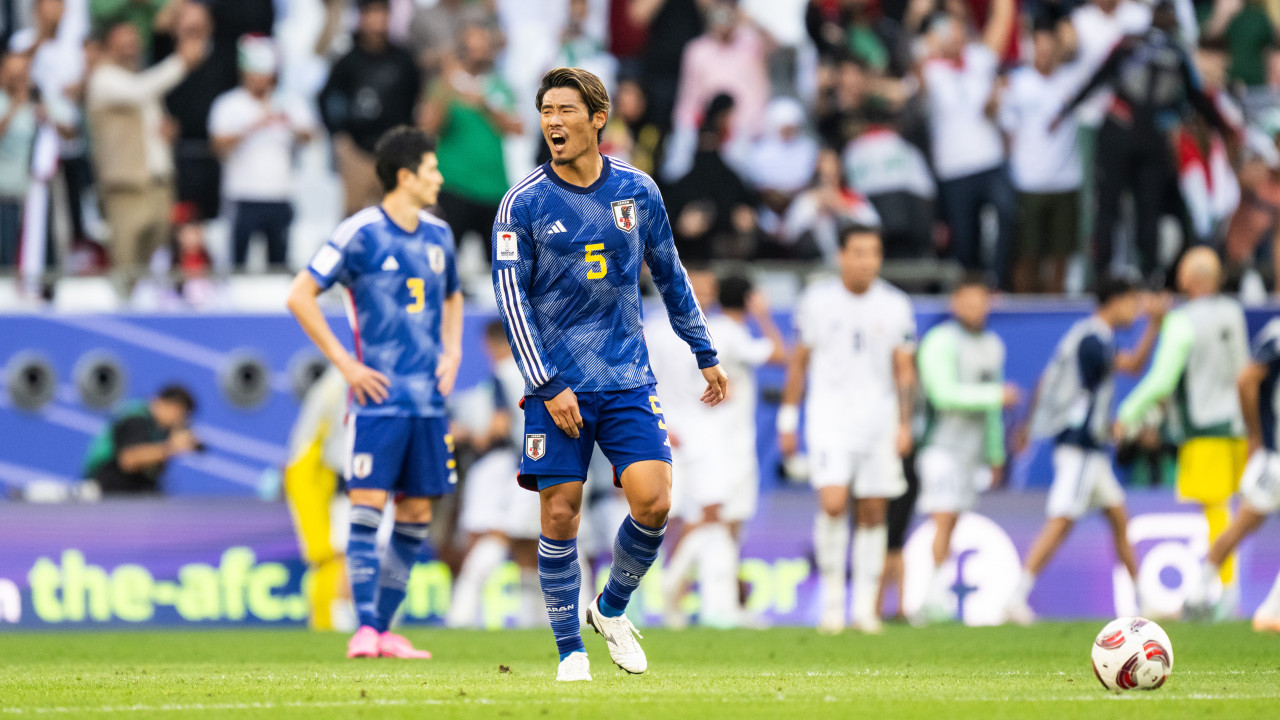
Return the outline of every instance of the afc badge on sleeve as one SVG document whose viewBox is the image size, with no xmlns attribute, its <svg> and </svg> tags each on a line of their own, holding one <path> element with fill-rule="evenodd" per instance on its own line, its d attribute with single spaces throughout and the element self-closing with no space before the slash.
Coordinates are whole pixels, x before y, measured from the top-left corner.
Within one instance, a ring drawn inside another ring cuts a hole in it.
<svg viewBox="0 0 1280 720">
<path fill-rule="evenodd" d="M 498 233 L 495 252 L 497 261 L 516 261 L 519 259 L 518 252 L 518 244 L 516 234 L 512 232 L 503 231 Z"/>
<path fill-rule="evenodd" d="M 526 434 L 525 439 L 525 453 L 528 458 L 535 461 L 540 459 L 545 455 L 546 449 L 546 434 Z"/>
<path fill-rule="evenodd" d="M 625 232 L 631 232 L 636 226 L 636 210 L 634 198 L 623 200 L 613 201 L 611 204 L 616 227 Z"/>
</svg>

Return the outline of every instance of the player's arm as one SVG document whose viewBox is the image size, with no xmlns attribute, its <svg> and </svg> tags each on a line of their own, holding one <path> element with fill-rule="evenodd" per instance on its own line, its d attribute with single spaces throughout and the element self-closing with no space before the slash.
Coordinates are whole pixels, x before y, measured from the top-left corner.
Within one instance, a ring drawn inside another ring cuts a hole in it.
<svg viewBox="0 0 1280 720">
<path fill-rule="evenodd" d="M 142 418 L 129 418 L 121 422 L 113 431 L 115 445 L 119 448 L 117 462 L 121 470 L 127 473 L 136 473 L 165 462 L 175 455 L 193 450 L 196 446 L 195 436 L 187 429 L 183 428 L 173 431 L 164 442 L 148 442 L 151 431 L 147 421 Z"/>
<path fill-rule="evenodd" d="M 439 392 L 443 395 L 450 394 L 455 384 L 462 356 L 463 294 L 456 290 L 445 298 L 442 308 L 441 324 L 442 351 L 437 361 L 436 375 Z"/>
<path fill-rule="evenodd" d="M 925 336 L 918 354 L 920 378 L 926 396 L 934 407 L 943 410 L 982 412 L 1000 409 L 1006 402 L 1010 393 L 1001 382 L 964 383 L 960 381 L 958 373 L 958 350 L 951 335 L 935 331 Z"/>
<path fill-rule="evenodd" d="M 665 207 L 657 190 L 654 186 L 650 193 L 645 242 L 645 261 L 664 302 L 672 328 L 694 353 L 707 385 L 701 398 L 704 403 L 715 406 L 726 398 L 728 390 L 728 377 L 719 365 L 717 353 L 706 325 L 706 319 L 694 296 L 687 274 L 679 260 Z"/>
<path fill-rule="evenodd" d="M 1246 432 L 1249 455 L 1263 445 L 1262 425 L 1259 401 L 1260 387 L 1268 373 L 1268 365 L 1255 359 L 1246 366 L 1237 378 L 1238 395 Z"/>
<path fill-rule="evenodd" d="M 1119 440 L 1127 435 L 1127 429 L 1137 427 L 1150 408 L 1172 394 L 1183 374 L 1194 340 L 1194 330 L 1189 319 L 1181 312 L 1174 312 L 1164 319 L 1151 368 L 1120 406 L 1114 434 Z"/>
<path fill-rule="evenodd" d="M 898 455 L 905 457 L 910 454 L 913 445 L 912 428 L 912 416 L 916 400 L 917 376 L 913 346 L 907 345 L 893 349 L 893 370 L 899 410 L 897 444 Z"/>
<path fill-rule="evenodd" d="M 780 450 L 785 457 L 790 457 L 798 451 L 798 432 L 800 417 L 800 404 L 803 400 L 806 390 L 806 378 L 810 355 L 810 346 L 798 342 L 793 349 L 788 360 L 783 392 L 782 404 L 777 415 L 776 428 L 778 433 Z"/>
<path fill-rule="evenodd" d="M 749 358 L 754 366 L 765 364 L 779 364 L 785 362 L 788 356 L 784 338 L 773 319 L 771 310 L 766 297 L 760 289 L 754 289 L 748 299 L 747 310 L 754 319 L 762 334 L 770 346 L 770 352 L 761 362 L 755 362 L 756 357 Z"/>
<path fill-rule="evenodd" d="M 513 354 L 531 392 L 531 396 L 542 401 L 556 425 L 571 438 L 578 438 L 582 422 L 576 396 L 559 374 L 558 370 L 545 350 L 529 296 L 532 280 L 534 246 L 523 215 L 525 208 L 518 200 L 508 197 L 504 201 L 495 222 L 492 241 L 492 276 L 499 314 L 504 325 Z"/>
<path fill-rule="evenodd" d="M 348 353 L 329 326 L 317 300 L 319 295 L 338 281 L 345 271 L 347 243 L 353 242 L 350 228 L 344 223 L 335 232 L 335 237 L 342 235 L 346 240 L 341 246 L 332 239 L 318 251 L 307 268 L 299 272 L 292 283 L 286 305 L 304 331 L 321 352 L 343 375 L 358 402 L 363 405 L 370 400 L 379 404 L 387 399 L 389 382 L 385 375 L 366 366 Z"/>
<path fill-rule="evenodd" d="M 1128 374 L 1137 374 L 1146 366 L 1156 345 L 1165 314 L 1169 308 L 1170 300 L 1166 294 L 1151 298 L 1148 310 L 1148 319 L 1142 335 L 1135 349 L 1117 354 L 1115 362 L 1115 370 Z"/>
</svg>

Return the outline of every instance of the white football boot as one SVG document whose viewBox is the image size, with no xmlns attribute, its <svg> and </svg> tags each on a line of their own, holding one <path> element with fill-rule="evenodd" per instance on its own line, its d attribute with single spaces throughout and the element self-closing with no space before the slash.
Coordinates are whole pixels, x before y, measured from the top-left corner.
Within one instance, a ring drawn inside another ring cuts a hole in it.
<svg viewBox="0 0 1280 720">
<path fill-rule="evenodd" d="M 644 673 L 647 669 L 647 657 L 635 638 L 643 637 L 634 626 L 625 614 L 614 618 L 605 617 L 599 609 L 600 595 L 586 609 L 586 623 L 606 640 L 611 658 L 618 667 L 631 674 Z"/>
<path fill-rule="evenodd" d="M 581 651 L 577 651 L 570 654 L 560 662 L 557 673 L 556 680 L 560 682 L 591 681 L 590 668 L 588 657 L 586 653 Z"/>
</svg>

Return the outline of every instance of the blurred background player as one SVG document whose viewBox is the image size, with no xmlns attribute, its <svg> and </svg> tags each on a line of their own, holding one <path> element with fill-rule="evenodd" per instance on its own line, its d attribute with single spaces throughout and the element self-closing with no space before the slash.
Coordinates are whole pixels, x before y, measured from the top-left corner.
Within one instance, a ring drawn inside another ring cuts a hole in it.
<svg viewBox="0 0 1280 720">
<path fill-rule="evenodd" d="M 162 492 L 162 477 L 168 461 L 175 456 L 197 450 L 201 446 L 189 428 L 190 418 L 196 408 L 194 397 L 186 387 L 174 384 L 163 387 L 150 401 L 127 403 L 109 422 L 89 446 L 85 463 L 85 476 L 95 481 L 103 494 L 149 494 Z"/>
<path fill-rule="evenodd" d="M 341 491 L 342 475 L 347 464 L 348 436 L 345 423 L 349 389 L 340 371 L 331 364 L 307 391 L 289 437 L 289 459 L 283 478 L 285 499 L 289 506 L 302 554 L 311 575 L 308 620 L 309 627 L 316 630 L 351 630 L 349 587 L 347 583 L 344 552 L 334 541 L 334 526 L 349 521 L 349 505 Z"/>
<path fill-rule="evenodd" d="M 1004 383 L 1005 347 L 1003 341 L 986 327 L 991 308 L 991 290 L 980 275 L 969 275 L 961 281 L 951 296 L 952 319 L 937 326 L 923 336 L 918 356 L 920 383 L 928 405 L 928 425 L 917 460 L 921 486 L 918 508 L 932 517 L 935 527 L 933 546 L 933 573 L 916 623 L 944 621 L 955 617 L 948 601 L 950 578 L 943 568 L 951 553 L 951 538 L 960 514 L 973 509 L 978 491 L 1000 482 L 1006 455 L 1002 410 L 1017 404 L 1020 394 L 1015 386 Z"/>
<path fill-rule="evenodd" d="M 453 390 L 461 355 L 463 301 L 458 282 L 452 233 L 448 225 L 423 209 L 435 204 L 442 181 L 431 140 L 420 131 L 402 126 L 389 131 L 377 142 L 375 166 L 385 196 L 381 205 L 364 209 L 339 225 L 328 242 L 295 278 L 287 305 L 309 337 L 346 378 L 356 402 L 351 409 L 347 486 L 352 507 L 347 562 L 360 627 L 348 644 L 348 657 L 430 658 L 430 652 L 414 649 L 407 639 L 387 630 L 405 595 L 405 590 L 416 556 L 428 534 L 433 499 L 453 491 L 456 479 L 444 399 Z M 316 297 L 337 282 L 347 289 L 356 356 L 350 355 L 330 329 Z M 379 557 L 376 536 L 389 496 L 396 495 L 394 528 L 384 557 Z"/>
<path fill-rule="evenodd" d="M 1236 383 L 1250 356 L 1244 311 L 1238 301 L 1221 294 L 1221 267 L 1217 254 L 1206 246 L 1189 249 L 1178 266 L 1177 283 L 1189 300 L 1164 318 L 1152 366 L 1137 387 L 1121 403 L 1114 432 L 1117 442 L 1131 435 L 1153 405 L 1171 397 L 1178 411 L 1171 414 L 1180 420 L 1183 440 L 1178 453 L 1177 495 L 1181 501 L 1202 504 L 1208 522 L 1211 545 L 1230 523 L 1230 499 L 1236 491 L 1248 456 Z M 1234 571 L 1230 557 L 1222 563 L 1220 576 L 1224 585 L 1230 587 Z"/>
<path fill-rule="evenodd" d="M 708 290 L 716 291 L 703 306 L 717 308 L 708 315 L 707 326 L 717 343 L 718 356 L 735 382 L 733 395 L 714 408 L 697 409 L 687 417 L 673 414 L 668 406 L 669 427 L 676 428 L 679 449 L 673 448 L 673 465 L 682 478 L 677 511 L 688 525 L 662 577 L 668 610 L 679 615 L 668 617 L 669 623 L 680 627 L 684 620 L 679 604 L 688 572 L 696 566 L 700 601 L 699 620 L 702 625 L 724 628 L 739 626 L 746 620 L 739 602 L 738 574 L 742 524 L 755 515 L 759 486 L 759 471 L 756 448 L 755 414 L 758 400 L 755 373 L 765 363 L 781 363 L 785 358 L 783 339 L 771 317 L 767 301 L 746 276 L 733 274 L 712 282 L 698 282 L 701 274 L 690 276 L 700 301 Z M 687 379 L 680 387 L 696 390 L 700 376 L 684 352 L 681 367 L 666 369 L 655 364 L 655 374 L 664 384 L 669 373 L 682 372 Z M 753 319 L 764 337 L 753 336 L 746 320 Z M 665 346 L 676 346 L 669 339 Z"/>
<path fill-rule="evenodd" d="M 1035 582 L 1068 535 L 1077 520 L 1093 508 L 1101 508 L 1110 525 L 1117 556 L 1135 582 L 1138 568 L 1132 546 L 1127 537 L 1128 518 L 1124 492 L 1114 474 L 1109 446 L 1109 425 L 1115 397 L 1115 373 L 1137 374 L 1148 364 L 1167 304 L 1163 299 L 1150 300 L 1145 331 L 1133 351 L 1118 351 L 1114 332 L 1132 327 L 1140 311 L 1140 296 L 1136 285 L 1125 279 L 1109 279 L 1099 285 L 1096 313 L 1077 322 L 1060 341 L 1038 387 L 1028 433 L 1034 438 L 1054 438 L 1054 474 L 1046 509 L 1047 521 L 1029 552 L 1023 574 L 1007 609 L 1008 618 L 1023 625 L 1035 620 L 1028 601 Z"/>
<path fill-rule="evenodd" d="M 519 457 L 514 449 L 522 446 L 524 435 L 523 412 L 519 405 L 523 397 L 524 381 L 508 344 L 502 322 L 494 319 L 485 325 L 484 346 L 491 363 L 493 375 L 490 380 L 475 391 L 483 395 L 491 409 L 486 427 L 481 431 L 469 432 L 464 428 L 454 431 L 457 446 L 469 445 L 479 456 L 466 473 L 462 492 L 461 529 L 467 534 L 470 547 L 457 578 L 446 624 L 452 627 L 467 627 L 481 625 L 479 612 L 486 583 L 509 557 L 516 562 L 520 572 L 520 612 L 516 621 L 519 627 L 531 627 L 539 623 L 541 597 L 537 573 L 537 537 L 539 533 L 539 504 L 536 494 L 512 492 L 510 484 L 519 472 Z"/>
<path fill-rule="evenodd" d="M 1250 361 L 1238 378 L 1239 395 L 1250 456 L 1241 481 L 1241 502 L 1238 516 L 1211 546 L 1199 577 L 1187 599 L 1188 614 L 1193 617 L 1208 615 L 1210 595 L 1214 579 L 1219 577 L 1222 565 L 1242 541 L 1261 527 L 1267 517 L 1280 509 L 1280 456 L 1277 452 L 1277 410 L 1280 406 L 1280 319 L 1271 319 L 1255 337 Z M 1271 590 L 1253 616 L 1253 626 L 1258 631 L 1280 632 L 1280 573 Z M 1233 609 L 1223 605 L 1216 609 L 1224 610 Z M 1217 613 L 1220 618 L 1228 617 L 1222 613 Z"/>
<path fill-rule="evenodd" d="M 876 605 L 887 549 L 886 511 L 889 500 L 906 492 L 900 459 L 911 451 L 915 379 L 913 355 L 916 337 L 915 319 L 908 296 L 878 277 L 884 256 L 878 231 L 866 226 L 849 226 L 841 232 L 840 277 L 821 281 L 807 288 L 798 305 L 795 318 L 798 340 L 789 360 L 784 395 L 777 422 L 781 451 L 788 459 L 798 452 L 799 403 L 805 399 L 806 441 L 819 507 L 815 522 L 815 554 L 822 586 L 821 632 L 836 633 L 844 629 L 847 570 L 849 562 L 849 501 L 854 498 L 855 529 L 852 547 L 854 590 L 852 617 L 855 628 L 869 633 L 881 630 Z"/>
<path fill-rule="evenodd" d="M 671 453 L 642 333 L 639 281 L 641 263 L 646 264 L 662 296 L 673 328 L 695 354 L 707 385 L 701 400 L 713 405 L 724 400 L 728 382 L 676 251 L 662 197 L 649 175 L 600 153 L 599 144 L 609 113 L 609 96 L 600 78 L 579 68 L 556 68 L 545 75 L 535 99 L 551 160 L 523 179 L 505 197 L 494 226 L 493 283 L 499 309 L 526 380 L 524 454 L 518 479 L 522 487 L 540 492 L 542 513 L 538 568 L 560 659 L 558 681 L 590 681 L 590 666 L 580 632 L 578 605 L 581 580 L 576 543 L 585 477 L 596 443 L 614 465 L 615 480 L 627 497 L 631 512 L 618 529 L 608 582 L 586 612 L 586 622 L 606 638 L 613 663 L 630 673 L 644 673 L 648 662 L 624 611 L 634 591 L 658 555 L 671 502 Z"/>
</svg>

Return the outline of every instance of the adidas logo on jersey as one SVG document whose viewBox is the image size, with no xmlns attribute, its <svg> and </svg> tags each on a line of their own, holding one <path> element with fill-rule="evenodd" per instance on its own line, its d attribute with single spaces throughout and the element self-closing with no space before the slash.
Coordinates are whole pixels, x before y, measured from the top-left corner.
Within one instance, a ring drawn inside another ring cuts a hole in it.
<svg viewBox="0 0 1280 720">
<path fill-rule="evenodd" d="M 548 235 L 562 233 L 567 232 L 567 228 L 563 225 L 561 221 L 557 221 L 551 225 L 547 232 Z"/>
<path fill-rule="evenodd" d="M 399 270 L 399 264 L 394 256 L 388 256 L 380 268 L 384 271 L 394 271 Z"/>
</svg>

